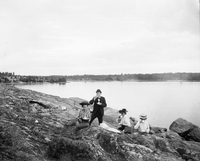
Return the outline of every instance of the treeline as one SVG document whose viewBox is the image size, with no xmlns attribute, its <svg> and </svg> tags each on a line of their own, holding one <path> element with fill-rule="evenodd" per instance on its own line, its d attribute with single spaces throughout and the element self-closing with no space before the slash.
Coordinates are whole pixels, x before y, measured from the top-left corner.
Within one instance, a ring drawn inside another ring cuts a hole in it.
<svg viewBox="0 0 200 161">
<path fill-rule="evenodd" d="M 61 83 L 61 82 L 65 83 L 67 80 L 65 76 L 48 76 L 46 77 L 45 78 L 46 82 L 55 83 Z"/>
<path fill-rule="evenodd" d="M 15 75 L 13 71 L 13 73 L 11 72 L 0 72 L 0 77 L 3 76 L 14 76 Z"/>
<path fill-rule="evenodd" d="M 41 83 L 45 82 L 54 83 L 66 82 L 66 78 L 63 76 L 20 76 L 18 80 L 18 81 L 28 83 Z"/>
<path fill-rule="evenodd" d="M 44 83 L 42 82 L 57 83 L 66 82 L 66 77 L 62 76 L 27 76 L 15 75 L 14 71 L 13 73 L 5 72 L 0 72 L 0 83 L 20 83 L 18 82 L 27 83 Z"/>
<path fill-rule="evenodd" d="M 14 77 L 15 77 L 14 71 L 13 73 L 11 72 L 0 72 L 0 83 L 10 83 L 11 82 L 11 78 Z"/>
<path fill-rule="evenodd" d="M 82 75 L 66 76 L 66 79 L 69 80 L 74 81 L 72 80 L 79 81 L 81 80 L 86 81 L 200 81 L 200 73 L 165 73 L 159 74 L 161 73 L 156 73 L 154 74 L 129 74 L 111 75 Z"/>
<path fill-rule="evenodd" d="M 78 75 L 62 76 L 58 75 L 50 76 L 24 76 L 16 75 L 13 73 L 4 72 L 0 72 L 0 83 L 9 83 L 14 82 L 19 83 L 17 82 L 32 83 L 41 83 L 45 82 L 54 83 L 65 83 L 71 81 L 150 81 L 154 82 L 159 81 L 195 81 L 200 82 L 200 73 L 167 73 L 141 74 L 131 74 L 101 75 Z"/>
</svg>

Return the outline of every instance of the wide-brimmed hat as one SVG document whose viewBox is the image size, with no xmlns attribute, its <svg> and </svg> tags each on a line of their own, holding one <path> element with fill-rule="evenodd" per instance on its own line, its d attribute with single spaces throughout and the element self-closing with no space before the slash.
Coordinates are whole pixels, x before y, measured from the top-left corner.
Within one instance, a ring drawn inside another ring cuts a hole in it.
<svg viewBox="0 0 200 161">
<path fill-rule="evenodd" d="M 119 110 L 119 113 L 125 113 L 125 115 L 128 111 L 124 108 L 121 110 Z"/>
<path fill-rule="evenodd" d="M 96 94 L 98 92 L 102 93 L 103 92 L 99 89 L 97 89 Z"/>
<path fill-rule="evenodd" d="M 84 105 L 89 105 L 88 101 L 84 101 L 80 103 L 79 104 L 83 106 Z"/>
<path fill-rule="evenodd" d="M 147 115 L 144 113 L 143 112 L 140 116 L 141 121 L 142 120 L 146 120 L 147 119 Z"/>
</svg>

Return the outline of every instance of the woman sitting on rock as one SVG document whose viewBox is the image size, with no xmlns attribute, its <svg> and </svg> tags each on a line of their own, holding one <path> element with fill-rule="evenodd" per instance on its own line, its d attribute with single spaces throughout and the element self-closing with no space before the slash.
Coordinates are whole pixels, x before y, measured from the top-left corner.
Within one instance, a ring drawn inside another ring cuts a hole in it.
<svg viewBox="0 0 200 161">
<path fill-rule="evenodd" d="M 147 121 L 147 115 L 145 114 L 141 114 L 140 117 L 140 121 L 138 121 L 136 125 L 135 124 L 134 129 L 138 129 L 139 133 L 144 134 L 146 134 L 150 132 L 150 126 L 148 122 Z"/>
<path fill-rule="evenodd" d="M 128 111 L 125 109 L 121 109 L 123 110 L 119 110 L 120 115 L 118 119 L 117 120 L 118 124 L 119 122 L 120 128 L 119 126 L 118 130 L 123 131 L 124 131 L 126 127 L 130 127 L 131 126 L 130 121 L 126 114 Z"/>
<path fill-rule="evenodd" d="M 72 126 L 76 125 L 77 126 L 77 130 L 80 129 L 85 128 L 89 126 L 89 121 L 91 116 L 90 114 L 90 110 L 88 108 L 89 103 L 86 101 L 84 101 L 79 104 L 83 107 L 82 108 L 79 113 L 78 117 L 74 120 L 70 121 L 66 126 Z"/>
<path fill-rule="evenodd" d="M 91 115 L 90 114 L 90 110 L 88 108 L 89 103 L 86 101 L 84 101 L 79 104 L 82 105 L 82 108 L 80 112 L 79 111 L 78 119 L 79 123 L 83 123 L 81 122 L 85 123 L 89 123 L 89 122 Z"/>
</svg>

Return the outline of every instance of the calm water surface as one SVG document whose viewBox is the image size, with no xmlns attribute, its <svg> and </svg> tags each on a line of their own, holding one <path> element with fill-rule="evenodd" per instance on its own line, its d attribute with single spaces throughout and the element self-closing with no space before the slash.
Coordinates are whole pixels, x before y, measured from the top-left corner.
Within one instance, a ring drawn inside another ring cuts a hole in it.
<svg viewBox="0 0 200 161">
<path fill-rule="evenodd" d="M 108 106 L 117 109 L 126 108 L 128 111 L 128 115 L 137 118 L 141 113 L 145 112 L 148 116 L 148 120 L 152 126 L 157 126 L 168 127 L 174 120 L 181 117 L 199 126 L 200 126 L 200 82 L 139 82 L 76 82 L 72 82 L 64 85 L 54 84 L 45 84 L 23 85 L 18 85 L 19 88 L 29 89 L 50 94 L 59 96 L 64 98 L 75 97 L 79 97 L 88 100 L 92 99 L 95 94 L 96 89 L 101 89 L 103 93 L 102 94 L 106 99 Z"/>
</svg>

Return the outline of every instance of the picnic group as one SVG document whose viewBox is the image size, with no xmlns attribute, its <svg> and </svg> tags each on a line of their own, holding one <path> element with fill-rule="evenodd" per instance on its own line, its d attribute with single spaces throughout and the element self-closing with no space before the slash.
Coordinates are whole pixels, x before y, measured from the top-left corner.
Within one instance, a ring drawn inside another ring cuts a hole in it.
<svg viewBox="0 0 200 161">
<path fill-rule="evenodd" d="M 67 123 L 66 126 L 76 126 L 76 130 L 79 130 L 88 127 L 90 127 L 93 121 L 97 118 L 98 120 L 99 126 L 103 125 L 104 108 L 108 106 L 107 105 L 105 97 L 102 96 L 102 91 L 99 89 L 96 90 L 96 95 L 89 101 L 83 101 L 79 104 L 82 106 L 81 110 L 80 110 L 77 118 L 70 120 L 71 121 Z M 139 120 L 138 121 L 135 119 L 131 117 L 130 118 L 127 116 L 127 112 L 129 112 L 124 108 L 118 111 L 118 113 L 119 115 L 116 121 L 118 123 L 118 127 L 117 130 L 122 133 L 131 133 L 135 132 L 139 133 L 143 135 L 150 133 L 150 126 L 147 120 L 147 115 L 143 113 L 139 116 Z M 91 110 L 87 107 L 90 105 L 93 105 L 93 110 Z M 132 121 L 132 125 L 131 123 Z"/>
</svg>

